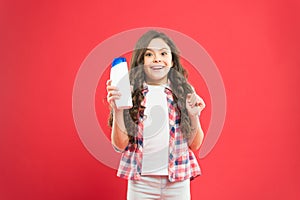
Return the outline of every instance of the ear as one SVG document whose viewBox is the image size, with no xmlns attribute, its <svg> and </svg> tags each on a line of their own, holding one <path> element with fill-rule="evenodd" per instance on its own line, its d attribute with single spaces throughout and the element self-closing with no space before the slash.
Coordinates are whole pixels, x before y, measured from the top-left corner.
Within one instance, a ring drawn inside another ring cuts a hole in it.
<svg viewBox="0 0 300 200">
<path fill-rule="evenodd" d="M 172 59 L 171 68 L 174 66 L 174 63 Z"/>
</svg>

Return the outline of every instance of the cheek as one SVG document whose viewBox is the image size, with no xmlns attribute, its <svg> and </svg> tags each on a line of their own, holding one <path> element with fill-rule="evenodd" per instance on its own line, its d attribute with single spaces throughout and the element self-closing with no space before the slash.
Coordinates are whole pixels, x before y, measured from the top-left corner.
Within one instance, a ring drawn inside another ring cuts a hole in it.
<svg viewBox="0 0 300 200">
<path fill-rule="evenodd" d="M 143 66 L 143 71 L 147 73 L 149 69 L 146 64 Z"/>
<path fill-rule="evenodd" d="M 144 57 L 144 64 L 147 64 L 151 62 L 151 60 L 150 59 L 146 57 L 145 59 Z"/>
<path fill-rule="evenodd" d="M 172 58 L 170 58 L 166 60 L 166 63 L 168 63 L 168 66 L 173 66 L 173 63 Z"/>
</svg>

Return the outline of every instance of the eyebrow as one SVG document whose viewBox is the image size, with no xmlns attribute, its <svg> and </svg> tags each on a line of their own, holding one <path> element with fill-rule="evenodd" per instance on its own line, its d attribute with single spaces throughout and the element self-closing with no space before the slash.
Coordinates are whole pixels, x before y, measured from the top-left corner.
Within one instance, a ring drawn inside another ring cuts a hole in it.
<svg viewBox="0 0 300 200">
<path fill-rule="evenodd" d="M 172 51 L 170 49 L 163 47 L 165 48 L 158 49 L 159 51 L 163 50 Z M 154 51 L 152 50 L 156 49 L 158 48 L 151 48 L 153 49 L 149 48 L 146 48 L 146 50 Z"/>
</svg>

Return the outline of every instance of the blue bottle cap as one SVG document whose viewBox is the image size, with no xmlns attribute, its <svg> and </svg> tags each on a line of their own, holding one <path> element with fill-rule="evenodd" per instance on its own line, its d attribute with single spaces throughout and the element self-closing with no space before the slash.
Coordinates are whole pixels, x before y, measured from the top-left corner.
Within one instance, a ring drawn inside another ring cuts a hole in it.
<svg viewBox="0 0 300 200">
<path fill-rule="evenodd" d="M 126 58 L 122 57 L 117 57 L 119 58 L 114 58 L 113 62 L 112 63 L 112 67 L 113 67 L 119 64 L 119 63 L 126 62 Z"/>
</svg>

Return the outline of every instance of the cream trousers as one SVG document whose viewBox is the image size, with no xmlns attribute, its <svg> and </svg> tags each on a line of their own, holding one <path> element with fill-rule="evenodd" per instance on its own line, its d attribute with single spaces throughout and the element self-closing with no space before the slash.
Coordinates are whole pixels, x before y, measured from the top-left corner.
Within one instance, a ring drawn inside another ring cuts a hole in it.
<svg viewBox="0 0 300 200">
<path fill-rule="evenodd" d="M 141 176 L 141 180 L 128 180 L 127 196 L 127 200 L 183 200 L 190 200 L 190 180 L 188 179 L 183 181 L 177 182 L 170 182 L 167 176 Z"/>
</svg>

